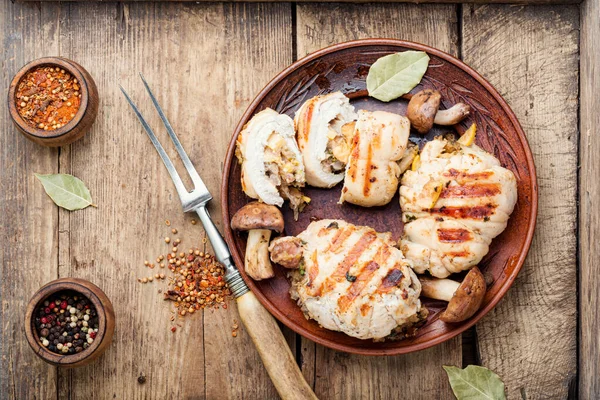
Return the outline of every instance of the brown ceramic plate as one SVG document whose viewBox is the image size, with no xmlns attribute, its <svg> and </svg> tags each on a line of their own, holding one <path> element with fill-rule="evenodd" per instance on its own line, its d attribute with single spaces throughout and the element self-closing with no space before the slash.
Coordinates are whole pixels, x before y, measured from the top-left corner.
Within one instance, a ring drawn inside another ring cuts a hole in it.
<svg viewBox="0 0 600 400">
<path fill-rule="evenodd" d="M 463 130 L 475 121 L 478 127 L 477 144 L 497 157 L 503 165 L 514 172 L 518 181 L 518 201 L 505 231 L 493 241 L 489 252 L 480 265 L 489 286 L 481 310 L 470 319 L 460 324 L 446 324 L 437 318 L 445 303 L 427 299 L 422 299 L 430 314 L 426 323 L 412 339 L 379 343 L 368 340 L 362 340 L 322 328 L 312 320 L 307 320 L 288 292 L 290 286 L 282 268 L 276 267 L 276 276 L 270 280 L 255 282 L 240 269 L 245 281 L 261 302 L 276 318 L 298 333 L 318 343 L 336 350 L 366 355 L 390 355 L 407 353 L 424 349 L 452 338 L 472 326 L 496 305 L 510 287 L 523 264 L 530 246 L 535 226 L 537 210 L 537 187 L 533 158 L 524 133 L 513 112 L 495 89 L 475 71 L 457 59 L 439 50 L 423 45 L 404 41 L 387 39 L 369 39 L 335 45 L 316 52 L 296 62 L 275 77 L 258 95 L 247 109 L 235 131 L 226 156 L 222 188 L 222 211 L 226 238 L 237 266 L 243 266 L 246 237 L 230 230 L 229 223 L 231 216 L 250 200 L 242 191 L 240 181 L 240 167 L 234 155 L 235 141 L 242 128 L 255 113 L 269 107 L 293 117 L 295 112 L 304 101 L 316 95 L 339 90 L 349 96 L 357 109 L 385 110 L 404 114 L 408 101 L 400 99 L 385 104 L 367 96 L 365 79 L 370 66 L 380 57 L 397 51 L 418 50 L 427 52 L 431 59 L 428 69 L 421 83 L 414 91 L 424 88 L 434 88 L 442 92 L 442 104 L 447 107 L 459 101 L 470 104 L 474 112 L 457 130 Z M 391 231 L 397 239 L 403 232 L 398 194 L 388 205 L 376 208 L 364 208 L 347 204 L 337 205 L 342 184 L 328 190 L 308 187 L 304 192 L 313 200 L 296 223 L 286 203 L 283 208 L 287 235 L 296 235 L 307 227 L 311 220 L 323 218 L 339 218 L 358 225 L 368 225 L 379 231 Z M 448 130 L 434 128 L 425 138 L 411 134 L 412 139 L 418 141 L 428 140 Z"/>
</svg>

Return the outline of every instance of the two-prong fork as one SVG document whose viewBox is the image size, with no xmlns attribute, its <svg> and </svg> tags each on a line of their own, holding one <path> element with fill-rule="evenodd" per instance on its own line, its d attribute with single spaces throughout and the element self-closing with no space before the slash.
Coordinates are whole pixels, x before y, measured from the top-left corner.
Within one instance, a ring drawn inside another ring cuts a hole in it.
<svg viewBox="0 0 600 400">
<path fill-rule="evenodd" d="M 172 162 L 157 138 L 152 129 L 148 124 L 137 107 L 121 85 L 121 90 L 149 137 L 165 165 L 175 186 L 182 203 L 183 212 L 196 212 L 202 223 L 218 260 L 225 268 L 225 279 L 232 293 L 236 298 L 241 296 L 249 290 L 233 261 L 227 245 L 212 220 L 206 207 L 212 196 L 190 160 L 152 91 L 143 76 L 140 74 L 143 83 L 182 161 L 184 166 L 190 177 L 194 186 L 192 191 L 187 190 Z"/>
<path fill-rule="evenodd" d="M 202 223 L 218 260 L 225 268 L 225 280 L 236 299 L 241 320 L 254 343 L 278 392 L 283 399 L 317 399 L 312 390 L 305 380 L 275 320 L 256 298 L 246 285 L 233 261 L 227 245 L 211 219 L 206 207 L 212 196 L 191 162 L 167 118 L 143 76 L 140 74 L 143 83 L 173 142 L 194 185 L 194 189 L 190 192 L 185 187 L 176 169 L 152 130 L 137 107 L 122 87 L 119 87 L 145 130 L 164 163 L 174 183 L 182 204 L 184 212 L 196 211 Z"/>
</svg>

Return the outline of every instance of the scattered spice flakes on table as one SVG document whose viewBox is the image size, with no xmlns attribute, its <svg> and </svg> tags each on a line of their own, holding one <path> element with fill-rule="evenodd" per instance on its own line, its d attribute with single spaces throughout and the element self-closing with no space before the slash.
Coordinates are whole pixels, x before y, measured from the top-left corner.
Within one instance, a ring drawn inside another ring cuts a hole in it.
<svg viewBox="0 0 600 400">
<path fill-rule="evenodd" d="M 163 294 L 165 300 L 172 301 L 175 307 L 174 314 L 181 318 L 194 313 L 199 310 L 208 308 L 217 309 L 221 308 L 228 309 L 227 303 L 231 298 L 231 293 L 228 285 L 224 280 L 224 267 L 218 262 L 214 256 L 198 249 L 190 249 L 186 252 L 181 252 L 178 246 L 182 241 L 178 237 L 173 243 L 170 254 L 160 255 L 155 259 L 161 268 L 165 267 L 163 260 L 167 261 L 166 267 L 172 272 L 172 276 L 167 276 L 163 273 L 155 274 L 148 277 L 138 278 L 138 282 L 145 283 L 162 280 L 168 280 L 168 288 Z M 151 269 L 155 266 L 146 260 L 145 265 Z M 175 322 L 175 315 L 171 315 L 170 321 Z M 177 327 L 172 326 L 171 331 L 176 333 Z M 170 238 L 166 237 L 164 242 L 171 243 Z M 174 227 L 171 232 L 178 233 Z"/>
<path fill-rule="evenodd" d="M 18 113 L 28 125 L 38 129 L 49 131 L 61 128 L 74 118 L 80 106 L 81 96 L 79 82 L 68 72 L 58 67 L 42 66 L 29 71 L 19 83 L 16 93 L 16 104 Z"/>
<path fill-rule="evenodd" d="M 232 335 L 233 337 L 237 337 L 237 333 L 239 326 L 237 322 L 238 321 L 234 319 L 233 321 L 232 330 Z"/>
</svg>

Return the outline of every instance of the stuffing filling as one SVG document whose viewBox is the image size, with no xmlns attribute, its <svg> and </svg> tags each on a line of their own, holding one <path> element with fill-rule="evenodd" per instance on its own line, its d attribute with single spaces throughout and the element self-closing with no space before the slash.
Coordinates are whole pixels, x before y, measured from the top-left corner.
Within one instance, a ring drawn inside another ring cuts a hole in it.
<svg viewBox="0 0 600 400">
<path fill-rule="evenodd" d="M 326 159 L 321 162 L 326 172 L 337 174 L 343 173 L 350 154 L 352 138 L 354 134 L 354 122 L 341 125 L 342 121 L 338 117 L 329 122 L 328 140 L 329 138 L 326 149 Z"/>
<path fill-rule="evenodd" d="M 299 188 L 304 186 L 299 160 L 296 159 L 294 154 L 285 144 L 285 140 L 274 132 L 270 137 L 265 148 L 264 157 L 266 176 L 279 190 L 282 197 L 290 201 L 290 206 L 294 212 L 295 219 L 297 219 L 299 211 L 301 212 L 310 199 L 302 194 Z"/>
</svg>

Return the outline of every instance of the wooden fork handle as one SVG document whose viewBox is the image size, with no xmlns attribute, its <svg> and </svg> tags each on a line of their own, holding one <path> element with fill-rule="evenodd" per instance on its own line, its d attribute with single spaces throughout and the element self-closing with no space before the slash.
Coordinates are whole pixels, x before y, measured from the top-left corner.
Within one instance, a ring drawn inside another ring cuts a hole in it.
<svg viewBox="0 0 600 400">
<path fill-rule="evenodd" d="M 274 318 L 262 305 L 250 291 L 236 299 L 241 320 L 255 345 L 266 369 L 279 394 L 283 400 L 304 400 L 308 399 L 315 400 L 316 396 L 304 378 L 282 333 Z"/>
</svg>

